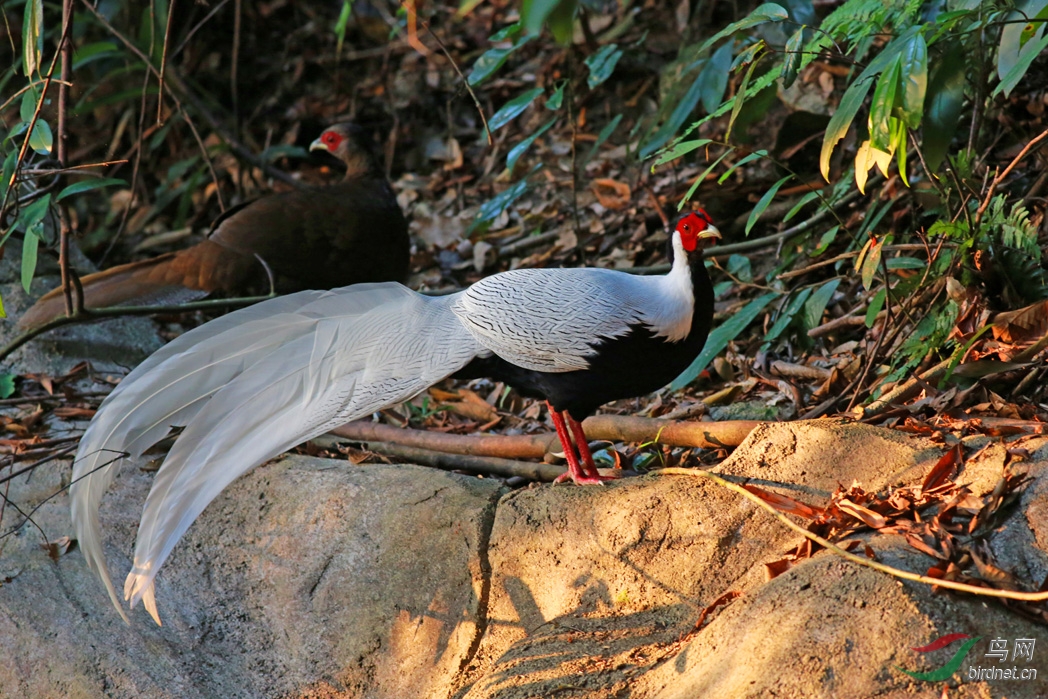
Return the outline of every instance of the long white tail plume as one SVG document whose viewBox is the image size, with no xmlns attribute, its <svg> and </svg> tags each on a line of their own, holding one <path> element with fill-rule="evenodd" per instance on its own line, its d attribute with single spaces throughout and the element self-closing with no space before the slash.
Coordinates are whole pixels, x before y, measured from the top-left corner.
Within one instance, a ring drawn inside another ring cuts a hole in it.
<svg viewBox="0 0 1048 699">
<path fill-rule="evenodd" d="M 364 284 L 325 292 L 303 292 L 261 303 L 203 325 L 170 343 L 129 374 L 103 404 L 83 438 L 77 454 L 71 489 L 73 523 L 89 566 L 100 575 L 118 611 L 127 619 L 105 565 L 97 513 L 102 496 L 114 479 L 122 454 L 136 458 L 178 426 L 185 427 L 160 469 L 146 501 L 136 543 L 134 566 L 125 583 L 125 596 L 133 606 L 140 599 L 159 624 L 152 587 L 155 575 L 181 536 L 212 499 L 233 480 L 260 463 L 339 424 L 409 398 L 466 365 L 482 348 L 450 310 L 455 296 L 427 298 L 396 284 Z"/>
</svg>

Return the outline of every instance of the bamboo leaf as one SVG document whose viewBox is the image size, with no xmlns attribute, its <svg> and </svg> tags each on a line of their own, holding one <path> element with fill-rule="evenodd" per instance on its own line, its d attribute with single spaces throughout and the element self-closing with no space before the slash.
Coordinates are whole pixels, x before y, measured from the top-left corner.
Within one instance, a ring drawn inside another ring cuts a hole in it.
<svg viewBox="0 0 1048 699">
<path fill-rule="evenodd" d="M 828 281 L 818 288 L 805 303 L 803 320 L 806 329 L 810 330 L 820 325 L 826 308 L 832 297 L 839 285 L 841 280 L 837 278 Z"/>
<path fill-rule="evenodd" d="M 882 287 L 873 298 L 867 310 L 865 318 L 865 327 L 872 328 L 877 316 L 881 311 L 885 303 L 887 290 Z"/>
<path fill-rule="evenodd" d="M 67 185 L 55 198 L 55 202 L 61 201 L 65 197 L 79 194 L 101 188 L 119 185 L 128 186 L 125 180 L 117 178 L 102 178 L 85 180 Z"/>
<path fill-rule="evenodd" d="M 926 164 L 931 172 L 936 172 L 942 162 L 959 123 L 964 99 L 966 65 L 962 48 L 959 42 L 949 48 L 935 67 L 930 77 L 922 133 L 922 146 Z"/>
<path fill-rule="evenodd" d="M 923 34 L 917 33 L 903 47 L 899 61 L 902 92 L 902 117 L 909 128 L 917 128 L 922 121 L 928 80 L 928 62 L 927 47 Z"/>
<path fill-rule="evenodd" d="M 806 26 L 802 25 L 790 38 L 785 45 L 783 63 L 780 74 L 783 88 L 788 89 L 796 80 L 802 56 L 801 51 L 803 46 L 804 36 Z"/>
<path fill-rule="evenodd" d="M 776 182 L 759 200 L 748 218 L 745 228 L 745 235 L 748 236 L 753 226 L 767 208 L 782 185 L 792 178 L 792 175 L 787 175 Z"/>
<path fill-rule="evenodd" d="M 544 133 L 556 122 L 557 118 L 555 117 L 512 148 L 507 155 L 506 167 L 512 171 L 519 158 L 529 149 L 536 139 Z"/>
<path fill-rule="evenodd" d="M 507 124 L 522 113 L 539 95 L 543 93 L 543 88 L 534 88 L 510 100 L 501 107 L 489 120 L 489 128 L 493 132 Z"/>
<path fill-rule="evenodd" d="M 25 232 L 23 240 L 23 244 L 21 268 L 21 284 L 26 293 L 30 293 L 30 286 L 35 273 L 37 263 L 38 251 L 40 239 L 39 235 L 42 234 L 42 223 L 38 223 Z"/>
<path fill-rule="evenodd" d="M 812 293 L 812 288 L 806 288 L 795 295 L 787 304 L 778 318 L 765 335 L 761 346 L 764 350 L 781 335 L 804 305 Z"/>
<path fill-rule="evenodd" d="M 591 90 L 603 83 L 610 77 L 616 65 L 624 53 L 616 44 L 609 44 L 602 47 L 584 61 L 590 73 L 587 79 L 587 85 Z"/>
</svg>

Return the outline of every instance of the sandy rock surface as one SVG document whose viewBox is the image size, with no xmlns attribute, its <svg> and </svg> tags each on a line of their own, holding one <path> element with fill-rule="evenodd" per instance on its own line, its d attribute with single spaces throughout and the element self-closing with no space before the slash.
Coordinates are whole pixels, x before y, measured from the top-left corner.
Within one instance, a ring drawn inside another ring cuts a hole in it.
<svg viewBox="0 0 1048 699">
<path fill-rule="evenodd" d="M 993 602 L 943 594 L 875 572 L 823 552 L 767 583 L 763 567 L 800 541 L 763 510 L 701 478 L 647 475 L 599 487 L 541 486 L 509 492 L 497 482 L 406 465 L 368 465 L 294 456 L 268 463 L 239 480 L 213 503 L 180 544 L 157 581 L 162 629 L 138 609 L 125 627 L 76 550 L 52 562 L 40 548 L 41 532 L 29 527 L 0 543 L 0 622 L 0 697 L 440 697 L 518 699 L 529 697 L 621 697 L 663 699 L 702 697 L 940 697 L 943 683 L 914 681 L 894 667 L 925 671 L 943 666 L 960 644 L 926 655 L 911 650 L 950 632 L 982 636 L 950 683 L 950 697 L 1044 697 L 1048 680 L 967 682 L 968 667 L 998 664 L 985 656 L 990 639 L 1037 639 L 1032 662 L 1014 664 L 1048 671 L 1048 633 Z M 942 453 L 940 445 L 890 431 L 829 421 L 762 426 L 718 470 L 817 504 L 840 483 L 859 481 L 868 489 L 918 481 Z M 1023 464 L 1036 479 L 992 541 L 1000 563 L 1025 579 L 1042 579 L 1047 571 L 1048 445 L 1028 441 L 1034 456 Z M 119 578 L 127 570 L 137 518 L 154 473 L 126 467 L 102 509 L 110 565 Z M 68 464 L 55 464 L 13 484 L 12 496 L 33 507 L 68 479 Z M 923 572 L 931 562 L 896 535 L 864 536 L 881 562 Z M 991 446 L 969 462 L 958 480 L 992 488 L 1003 464 L 1003 451 Z M 51 539 L 71 532 L 64 495 L 44 503 L 34 517 Z M 696 633 L 693 628 L 704 608 L 732 589 L 742 594 Z"/>
</svg>

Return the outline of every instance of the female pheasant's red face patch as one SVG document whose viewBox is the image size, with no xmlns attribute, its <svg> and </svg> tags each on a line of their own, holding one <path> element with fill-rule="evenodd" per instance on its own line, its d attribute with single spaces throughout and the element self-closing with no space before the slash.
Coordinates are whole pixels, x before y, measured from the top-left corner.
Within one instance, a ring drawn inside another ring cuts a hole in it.
<svg viewBox="0 0 1048 699">
<path fill-rule="evenodd" d="M 343 136 L 335 131 L 330 130 L 323 133 L 319 140 L 326 146 L 329 151 L 334 152 L 343 140 Z"/>
<path fill-rule="evenodd" d="M 680 235 L 682 244 L 686 251 L 691 252 L 695 250 L 701 233 L 705 232 L 711 225 L 711 220 L 704 210 L 699 209 L 682 217 L 677 223 L 676 230 Z"/>
</svg>

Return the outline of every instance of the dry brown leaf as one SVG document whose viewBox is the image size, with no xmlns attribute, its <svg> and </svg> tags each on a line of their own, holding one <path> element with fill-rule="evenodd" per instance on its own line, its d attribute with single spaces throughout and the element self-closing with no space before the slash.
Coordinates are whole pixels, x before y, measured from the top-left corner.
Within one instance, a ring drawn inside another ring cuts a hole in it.
<svg viewBox="0 0 1048 699">
<path fill-rule="evenodd" d="M 629 205 L 631 197 L 631 191 L 628 184 L 608 178 L 598 178 L 593 181 L 591 188 L 601 205 L 608 209 L 615 210 L 622 209 Z"/>
<path fill-rule="evenodd" d="M 1034 341 L 1048 334 L 1048 300 L 1044 300 L 1018 310 L 997 314 L 994 319 L 992 330 L 994 339 L 1006 342 L 1023 342 Z"/>
<path fill-rule="evenodd" d="M 755 495 L 778 511 L 799 516 L 808 519 L 812 519 L 822 513 L 822 509 L 813 507 L 787 496 L 773 493 L 748 484 L 741 486 L 745 489 Z"/>
<path fill-rule="evenodd" d="M 869 527 L 876 529 L 883 528 L 887 523 L 887 519 L 883 516 L 846 498 L 836 502 L 837 507 L 842 511 L 861 521 Z"/>
<path fill-rule="evenodd" d="M 943 455 L 933 468 L 929 471 L 921 485 L 921 491 L 928 491 L 933 489 L 944 483 L 953 472 L 963 461 L 960 443 L 958 443 Z"/>
</svg>

